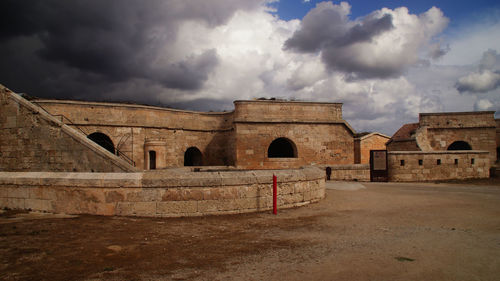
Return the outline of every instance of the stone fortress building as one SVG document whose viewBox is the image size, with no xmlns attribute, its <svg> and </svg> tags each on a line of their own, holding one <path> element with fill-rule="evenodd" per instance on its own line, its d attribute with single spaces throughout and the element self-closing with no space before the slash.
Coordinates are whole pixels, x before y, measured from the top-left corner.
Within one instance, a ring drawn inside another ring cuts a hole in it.
<svg viewBox="0 0 500 281">
<path fill-rule="evenodd" d="M 240 169 L 273 169 L 296 168 L 311 164 L 321 165 L 354 164 L 354 131 L 346 121 L 342 119 L 342 104 L 336 103 L 295 102 L 270 100 L 234 101 L 235 108 L 233 112 L 210 113 L 195 112 L 139 105 L 51 100 L 35 100 L 34 103 L 50 114 L 59 118 L 69 125 L 82 131 L 90 138 L 101 144 L 111 152 L 131 161 L 136 168 L 148 170 L 185 166 L 235 166 Z"/>
<path fill-rule="evenodd" d="M 324 198 L 325 170 L 331 170 L 332 179 L 368 181 L 373 170 L 384 170 L 388 181 L 423 181 L 490 177 L 490 167 L 496 162 L 499 144 L 499 121 L 494 119 L 494 112 L 438 113 L 420 114 L 419 123 L 404 125 L 392 138 L 378 133 L 358 134 L 342 117 L 342 103 L 328 103 L 273 100 L 234 101 L 235 109 L 230 112 L 197 112 L 131 104 L 36 99 L 29 101 L 0 85 L 0 207 L 20 208 L 56 212 L 116 215 L 183 216 L 252 212 L 271 208 L 271 199 L 268 188 L 273 174 L 277 174 L 281 187 L 278 199 L 281 207 L 301 206 Z M 370 165 L 370 150 L 386 151 L 386 158 Z"/>
<path fill-rule="evenodd" d="M 369 163 L 369 151 L 387 148 L 388 152 L 409 151 L 424 153 L 453 150 L 486 151 L 491 166 L 497 159 L 498 120 L 494 120 L 494 112 L 438 113 L 421 113 L 419 123 L 405 125 L 390 138 L 380 133 L 358 134 L 342 117 L 342 104 L 297 101 L 265 100 L 234 101 L 235 109 L 229 112 L 197 112 L 131 104 L 36 99 L 29 102 L 21 99 L 79 132 L 128 164 L 129 169 L 149 170 L 189 166 L 231 166 L 241 169 L 278 169 L 297 168 L 308 165 L 318 166 L 347 167 L 352 170 L 360 170 L 356 165 Z M 27 157 L 3 157 L 1 170 L 24 171 L 44 170 L 61 171 L 86 171 L 78 167 L 66 166 L 64 158 L 72 158 L 55 148 L 45 151 L 41 161 L 55 164 L 50 167 L 38 168 L 21 161 Z M 35 139 L 43 137 L 34 130 L 25 134 L 36 133 L 28 137 Z M 13 143 L 18 136 L 13 134 L 5 135 L 5 130 L 2 139 L 12 138 Z M 2 118 L 12 118 L 7 110 L 3 110 Z"/>
</svg>

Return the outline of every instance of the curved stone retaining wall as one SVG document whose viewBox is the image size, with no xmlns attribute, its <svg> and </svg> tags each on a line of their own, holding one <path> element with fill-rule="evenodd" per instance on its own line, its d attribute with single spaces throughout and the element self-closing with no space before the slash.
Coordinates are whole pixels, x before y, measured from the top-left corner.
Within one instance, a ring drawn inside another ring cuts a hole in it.
<svg viewBox="0 0 500 281">
<path fill-rule="evenodd" d="M 322 199 L 325 195 L 324 171 L 313 167 L 291 170 L 229 171 L 208 171 L 192 172 L 185 169 L 135 173 L 83 173 L 29 172 L 0 172 L 0 208 L 25 209 L 58 213 L 162 217 L 199 216 L 217 214 L 230 214 L 254 212 L 272 209 L 272 175 L 276 173 L 278 180 L 278 208 L 287 208 L 304 205 Z"/>
</svg>

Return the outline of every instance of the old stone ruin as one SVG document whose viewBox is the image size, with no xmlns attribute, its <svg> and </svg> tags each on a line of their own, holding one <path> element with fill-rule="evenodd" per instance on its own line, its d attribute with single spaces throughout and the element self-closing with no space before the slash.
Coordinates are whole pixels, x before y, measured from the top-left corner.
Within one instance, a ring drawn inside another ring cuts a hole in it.
<svg viewBox="0 0 500 281">
<path fill-rule="evenodd" d="M 211 214 L 230 214 L 260 211 L 272 208 L 271 184 L 273 174 L 277 175 L 279 187 L 278 200 L 279 209 L 299 206 L 320 200 L 325 195 L 325 170 L 330 171 L 331 180 L 348 180 L 425 181 L 476 178 L 488 178 L 498 158 L 499 136 L 499 121 L 494 119 L 494 112 L 436 113 L 420 114 L 418 123 L 405 125 L 390 138 L 380 133 L 357 133 L 342 117 L 342 104 L 272 100 L 235 101 L 232 112 L 196 112 L 141 105 L 40 99 L 29 101 L 0 85 L 0 207 L 75 214 L 158 216 L 197 216 Z"/>
</svg>

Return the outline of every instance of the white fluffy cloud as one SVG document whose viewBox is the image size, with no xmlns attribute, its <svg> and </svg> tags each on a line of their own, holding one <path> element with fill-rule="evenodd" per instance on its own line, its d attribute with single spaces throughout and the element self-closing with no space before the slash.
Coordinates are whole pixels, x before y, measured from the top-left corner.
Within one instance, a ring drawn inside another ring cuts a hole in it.
<svg viewBox="0 0 500 281">
<path fill-rule="evenodd" d="M 433 37 L 440 33 L 448 24 L 448 20 L 438 8 L 433 7 L 421 15 L 410 15 L 407 8 L 403 7 L 392 10 L 385 8 L 373 12 L 365 17 L 353 21 L 349 19 L 350 6 L 346 1 L 336 5 L 331 2 L 321 2 L 304 17 L 299 29 L 285 43 L 286 48 L 295 51 L 309 53 L 321 52 L 323 62 L 331 69 L 353 74 L 360 77 L 370 77 L 383 78 L 400 75 L 410 66 L 418 62 L 420 58 L 419 54 L 426 49 L 433 57 L 440 56 L 439 52 L 443 52 L 439 45 L 432 42 Z"/>
<path fill-rule="evenodd" d="M 376 10 L 360 19 L 349 19 L 350 6 L 346 1 L 337 5 L 330 2 L 319 3 L 303 20 L 284 21 L 272 14 L 264 1 L 248 4 L 249 1 L 216 0 L 214 7 L 200 5 L 195 1 L 152 1 L 146 10 L 161 11 L 153 6 L 176 8 L 167 13 L 168 19 L 158 16 L 139 26 L 108 19 L 107 13 L 101 8 L 103 22 L 112 26 L 118 25 L 120 32 L 128 35 L 124 53 L 114 51 L 123 44 L 107 43 L 105 51 L 112 55 L 104 60 L 110 68 L 101 68 L 88 64 L 95 60 L 80 60 L 67 54 L 69 61 L 63 59 L 51 60 L 38 56 L 38 50 L 55 46 L 28 34 L 17 38 L 11 29 L 6 30 L 7 42 L 0 46 L 0 53 L 14 53 L 0 60 L 0 70 L 5 69 L 1 79 L 9 79 L 17 75 L 21 85 L 23 80 L 38 81 L 29 94 L 38 95 L 37 89 L 45 88 L 46 98 L 57 89 L 59 98 L 71 98 L 128 101 L 168 105 L 195 110 L 232 110 L 232 100 L 271 97 L 344 103 L 344 116 L 357 131 L 379 131 L 391 136 L 403 123 L 416 122 L 419 112 L 486 110 L 500 110 L 499 65 L 496 43 L 500 37 L 490 36 L 496 32 L 488 26 L 461 33 L 451 38 L 445 38 L 441 33 L 449 21 L 438 8 L 433 7 L 419 15 L 412 14 L 405 8 Z M 94 21 L 94 29 L 87 29 L 90 38 L 102 36 L 101 29 L 120 42 L 123 38 L 112 32 L 113 28 L 102 28 Z M 55 38 L 57 42 L 71 49 L 65 38 Z M 22 66 L 22 71 L 6 67 L 13 64 Z M 457 59 L 468 56 L 467 51 L 475 54 L 466 61 Z M 132 9 L 124 10 L 138 16 L 145 16 Z M 227 2 L 231 6 L 226 12 L 221 11 Z M 135 30 L 136 37 L 128 34 L 128 30 Z M 119 56 L 122 60 L 115 61 L 112 56 Z M 129 1 L 142 7 L 142 2 Z M 69 38 L 80 38 L 77 33 Z M 470 90 L 460 92 L 457 88 Z M 86 51 L 76 47 L 75 51 Z M 26 9 L 19 9 L 22 15 Z"/>
<path fill-rule="evenodd" d="M 479 71 L 471 73 L 466 76 L 459 78 L 457 83 L 457 87 L 458 91 L 463 92 L 482 93 L 494 90 L 500 86 L 500 57 L 495 50 L 490 49 L 484 52 L 478 66 Z"/>
<path fill-rule="evenodd" d="M 457 85 L 457 89 L 461 92 L 487 92 L 495 89 L 500 86 L 500 74 L 493 72 L 489 70 L 484 70 L 484 71 L 472 73 L 466 76 L 459 79 Z"/>
</svg>

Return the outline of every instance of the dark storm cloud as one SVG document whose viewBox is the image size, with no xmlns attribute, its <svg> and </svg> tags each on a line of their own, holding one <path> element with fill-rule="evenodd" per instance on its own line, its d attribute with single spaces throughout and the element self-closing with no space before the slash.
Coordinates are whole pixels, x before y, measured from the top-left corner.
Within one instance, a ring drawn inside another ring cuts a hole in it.
<svg viewBox="0 0 500 281">
<path fill-rule="evenodd" d="M 49 96 L 51 92 L 66 91 L 60 95 L 71 97 L 83 94 L 72 92 L 88 88 L 88 95 L 103 93 L 114 83 L 122 82 L 134 79 L 148 79 L 167 88 L 186 90 L 200 89 L 218 63 L 217 52 L 213 49 L 194 54 L 187 50 L 176 58 L 161 58 L 168 55 L 169 47 L 176 39 L 179 26 L 186 21 L 197 21 L 212 27 L 225 23 L 237 9 L 250 9 L 258 6 L 260 2 L 243 0 L 233 1 L 220 0 L 208 1 L 184 0 L 147 0 L 34 0 L 30 1 L 2 0 L 0 6 L 3 15 L 0 20 L 0 50 L 2 51 L 0 63 L 0 76 L 3 84 L 21 91 L 37 89 L 35 95 Z M 13 67 L 19 68 L 21 65 L 25 69 L 12 71 Z M 27 81 L 26 76 L 35 78 Z"/>
<path fill-rule="evenodd" d="M 342 6 L 332 5 L 329 3 L 321 3 L 307 14 L 302 21 L 300 29 L 295 32 L 292 37 L 285 42 L 284 48 L 288 50 L 292 50 L 300 52 L 309 53 L 321 51 L 323 62 L 331 69 L 337 69 L 342 71 L 358 73 L 367 76 L 380 76 L 384 77 L 392 74 L 395 70 L 382 65 L 373 69 L 368 68 L 364 63 L 358 63 L 351 58 L 356 55 L 355 51 L 351 50 L 352 46 L 361 42 L 370 42 L 373 37 L 390 30 L 394 28 L 391 14 L 385 14 L 378 18 L 376 14 L 371 14 L 365 17 L 358 22 L 351 22 L 347 17 L 347 13 Z"/>
<path fill-rule="evenodd" d="M 174 88 L 194 90 L 202 87 L 202 82 L 207 80 L 209 72 L 214 68 L 218 61 L 216 51 L 217 50 L 213 49 L 204 52 L 204 53 L 198 56 L 194 56 L 178 63 L 172 64 L 164 68 L 163 71 L 157 71 L 157 73 L 161 73 L 161 78 L 159 79 L 163 85 Z"/>
</svg>

